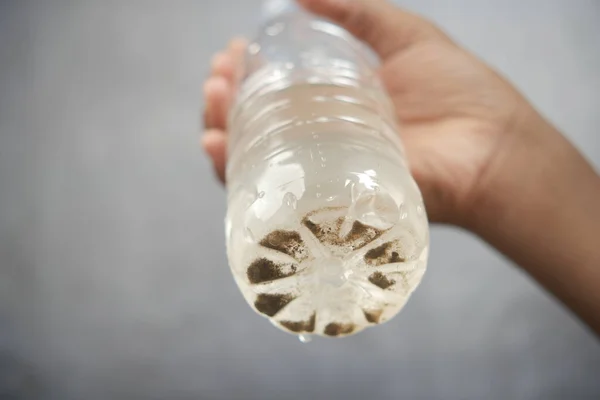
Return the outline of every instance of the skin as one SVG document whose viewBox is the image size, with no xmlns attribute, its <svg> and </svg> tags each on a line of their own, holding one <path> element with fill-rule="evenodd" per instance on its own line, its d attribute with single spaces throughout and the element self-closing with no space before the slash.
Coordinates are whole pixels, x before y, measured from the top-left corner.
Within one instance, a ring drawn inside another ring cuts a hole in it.
<svg viewBox="0 0 600 400">
<path fill-rule="evenodd" d="M 589 163 L 554 127 L 549 124 L 517 90 L 494 70 L 460 47 L 431 22 L 382 0 L 298 0 L 306 9 L 337 22 L 373 48 L 381 59 L 380 76 L 394 104 L 411 171 L 422 192 L 431 222 L 455 225 L 478 235 L 517 264 L 574 312 L 596 333 L 600 333 L 600 178 Z M 236 89 L 246 43 L 243 39 L 234 39 L 225 50 L 212 59 L 212 73 L 204 85 L 205 102 L 203 147 L 212 160 L 218 177 L 225 182 L 227 131 L 226 117 Z"/>
</svg>

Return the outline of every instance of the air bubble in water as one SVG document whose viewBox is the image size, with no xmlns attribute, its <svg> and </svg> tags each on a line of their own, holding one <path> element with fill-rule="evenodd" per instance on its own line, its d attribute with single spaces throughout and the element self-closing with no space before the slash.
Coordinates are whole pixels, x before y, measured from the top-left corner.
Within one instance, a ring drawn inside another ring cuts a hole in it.
<svg viewBox="0 0 600 400">
<path fill-rule="evenodd" d="M 403 220 L 407 218 L 408 218 L 408 213 L 404 204 L 403 203 L 400 207 L 400 218 Z"/>
<path fill-rule="evenodd" d="M 293 193 L 289 192 L 284 196 L 284 204 L 288 207 L 293 209 L 296 210 L 297 206 L 297 199 L 295 195 Z"/>
</svg>

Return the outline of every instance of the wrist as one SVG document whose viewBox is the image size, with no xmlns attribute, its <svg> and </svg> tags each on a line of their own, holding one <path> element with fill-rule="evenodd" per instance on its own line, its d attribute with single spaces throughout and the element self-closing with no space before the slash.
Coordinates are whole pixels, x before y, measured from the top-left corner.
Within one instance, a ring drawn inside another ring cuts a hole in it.
<svg viewBox="0 0 600 400">
<path fill-rule="evenodd" d="M 514 133 L 510 146 L 500 149 L 490 168 L 484 191 L 472 206 L 473 212 L 467 228 L 477 234 L 521 267 L 531 276 L 575 312 L 596 331 L 600 333 L 600 252 L 597 235 L 600 224 L 600 178 L 584 157 L 559 133 L 537 113 L 533 113 Z"/>
<path fill-rule="evenodd" d="M 481 236 L 487 236 L 489 230 L 497 229 L 501 223 L 508 223 L 529 217 L 528 213 L 533 209 L 538 209 L 540 205 L 548 205 L 548 192 L 553 191 L 551 187 L 561 184 L 558 180 L 567 178 L 560 169 L 562 164 L 572 164 L 572 157 L 578 153 L 534 108 L 524 102 L 512 123 L 505 132 L 501 133 L 493 154 L 479 179 L 477 192 L 473 196 L 469 206 L 470 211 L 465 221 L 466 228 Z"/>
</svg>

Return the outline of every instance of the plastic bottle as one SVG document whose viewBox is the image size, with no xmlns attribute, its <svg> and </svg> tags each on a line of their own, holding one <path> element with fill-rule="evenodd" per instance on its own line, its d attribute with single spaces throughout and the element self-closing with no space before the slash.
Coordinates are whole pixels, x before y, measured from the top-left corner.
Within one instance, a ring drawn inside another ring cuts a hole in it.
<svg viewBox="0 0 600 400">
<path fill-rule="evenodd" d="M 342 28 L 297 9 L 288 7 L 275 13 L 264 25 L 255 41 L 249 45 L 245 66 L 245 75 L 230 114 L 229 158 L 227 171 L 228 209 L 226 220 L 227 253 L 233 275 L 244 297 L 254 310 L 285 331 L 300 335 L 304 342 L 310 334 L 334 337 L 346 336 L 389 320 L 399 312 L 420 282 L 425 271 L 429 244 L 428 222 L 420 192 L 408 170 L 390 102 L 375 73 L 375 65 L 365 47 Z"/>
</svg>

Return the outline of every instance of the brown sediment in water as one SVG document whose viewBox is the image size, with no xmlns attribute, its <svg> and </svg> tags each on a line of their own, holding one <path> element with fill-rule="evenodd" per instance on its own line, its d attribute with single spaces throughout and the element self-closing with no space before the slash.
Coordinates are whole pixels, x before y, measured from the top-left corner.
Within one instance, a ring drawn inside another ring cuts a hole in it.
<svg viewBox="0 0 600 400">
<path fill-rule="evenodd" d="M 331 336 L 336 336 L 349 334 L 353 332 L 355 328 L 354 324 L 331 323 L 326 326 L 324 330 L 324 334 Z"/>
<path fill-rule="evenodd" d="M 353 224 L 351 229 L 347 236 L 346 235 L 345 241 L 354 241 L 358 239 L 367 239 L 368 241 L 367 243 L 371 241 L 376 237 L 382 233 L 381 231 L 377 229 L 364 224 L 356 220 Z"/>
<path fill-rule="evenodd" d="M 306 217 L 305 217 L 302 222 L 318 239 L 323 233 L 321 229 L 318 225 L 311 221 Z"/>
<path fill-rule="evenodd" d="M 292 321 L 284 321 L 280 322 L 281 325 L 291 331 L 297 333 L 310 333 L 314 332 L 316 319 L 316 313 L 313 313 L 309 320 L 305 321 L 296 322 Z"/>
<path fill-rule="evenodd" d="M 302 261 L 308 257 L 306 247 L 299 233 L 295 231 L 275 230 L 277 231 L 272 232 L 262 239 L 259 244 L 264 247 L 283 253 L 292 257 L 299 261 Z"/>
<path fill-rule="evenodd" d="M 395 280 L 389 279 L 383 274 L 378 271 L 370 275 L 368 279 L 371 283 L 381 288 L 382 289 L 386 289 L 390 287 L 396 283 Z"/>
<path fill-rule="evenodd" d="M 397 241 L 391 241 L 383 244 L 366 252 L 364 259 L 367 264 L 371 266 L 379 266 L 384 264 L 397 263 L 403 262 L 406 260 L 396 251 L 390 251 L 393 247 L 398 245 Z"/>
<path fill-rule="evenodd" d="M 345 217 L 340 217 L 331 222 L 315 223 L 310 218 L 319 212 L 334 211 L 340 210 L 338 208 L 323 208 L 308 214 L 302 219 L 302 224 L 309 229 L 314 236 L 321 242 L 325 244 L 337 246 L 348 246 L 353 250 L 360 249 L 380 236 L 385 232 L 368 225 L 364 224 L 359 221 L 354 221 L 349 232 L 344 236 L 341 235 L 341 230 L 345 221 Z"/>
<path fill-rule="evenodd" d="M 366 320 L 370 323 L 378 324 L 380 321 L 381 316 L 383 312 L 383 310 L 363 310 Z"/>
<path fill-rule="evenodd" d="M 261 258 L 254 261 L 247 269 L 247 277 L 251 284 L 258 284 L 272 281 L 288 277 L 294 275 L 298 269 L 295 265 L 291 265 L 290 272 L 284 272 L 281 265 L 265 258 Z"/>
<path fill-rule="evenodd" d="M 372 249 L 366 252 L 365 257 L 364 255 L 365 260 L 372 261 L 376 261 L 380 260 L 386 256 L 386 252 L 389 247 L 391 246 L 391 242 L 387 242 L 382 245 Z"/>
<path fill-rule="evenodd" d="M 292 301 L 296 298 L 289 294 L 259 294 L 254 304 L 257 310 L 262 313 L 270 317 L 273 317 Z"/>
<path fill-rule="evenodd" d="M 391 259 L 390 257 L 390 262 L 393 263 L 405 262 L 405 258 L 401 257 L 398 252 L 392 252 Z"/>
</svg>

